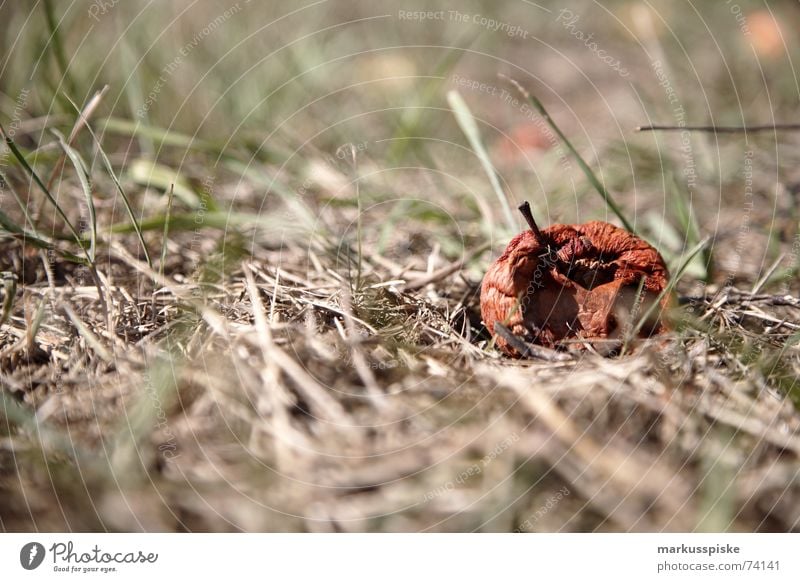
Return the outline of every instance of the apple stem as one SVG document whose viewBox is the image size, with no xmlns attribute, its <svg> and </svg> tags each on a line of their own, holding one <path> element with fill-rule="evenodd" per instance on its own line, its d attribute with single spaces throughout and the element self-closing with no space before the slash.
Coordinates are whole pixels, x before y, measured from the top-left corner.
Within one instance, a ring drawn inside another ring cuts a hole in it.
<svg viewBox="0 0 800 582">
<path fill-rule="evenodd" d="M 546 245 L 547 241 L 536 223 L 534 218 L 528 201 L 524 201 L 518 208 L 525 219 L 537 241 L 542 245 Z"/>
</svg>

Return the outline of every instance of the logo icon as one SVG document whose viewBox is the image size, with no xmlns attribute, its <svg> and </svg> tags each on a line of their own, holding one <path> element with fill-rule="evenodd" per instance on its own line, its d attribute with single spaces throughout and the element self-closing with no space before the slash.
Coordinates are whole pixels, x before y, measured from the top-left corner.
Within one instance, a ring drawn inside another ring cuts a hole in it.
<svg viewBox="0 0 800 582">
<path fill-rule="evenodd" d="M 27 570 L 33 570 L 40 566 L 45 557 L 45 549 L 43 545 L 37 542 L 30 542 L 23 546 L 20 552 L 20 562 L 23 568 Z"/>
</svg>

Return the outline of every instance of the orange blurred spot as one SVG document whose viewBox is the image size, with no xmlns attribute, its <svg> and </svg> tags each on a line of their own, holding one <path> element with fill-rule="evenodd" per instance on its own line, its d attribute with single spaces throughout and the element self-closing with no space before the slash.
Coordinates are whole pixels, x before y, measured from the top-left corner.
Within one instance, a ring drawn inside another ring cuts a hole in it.
<svg viewBox="0 0 800 582">
<path fill-rule="evenodd" d="M 517 126 L 509 132 L 507 137 L 501 137 L 495 145 L 496 156 L 499 161 L 506 163 L 514 163 L 523 157 L 528 153 L 534 151 L 543 151 L 550 148 L 551 144 L 547 137 L 536 125 L 530 124 Z"/>
<path fill-rule="evenodd" d="M 752 44 L 759 56 L 770 58 L 777 58 L 784 54 L 786 49 L 784 43 L 780 26 L 771 13 L 765 9 L 761 9 L 753 12 L 747 15 L 747 27 L 750 32 L 750 39 Z"/>
</svg>

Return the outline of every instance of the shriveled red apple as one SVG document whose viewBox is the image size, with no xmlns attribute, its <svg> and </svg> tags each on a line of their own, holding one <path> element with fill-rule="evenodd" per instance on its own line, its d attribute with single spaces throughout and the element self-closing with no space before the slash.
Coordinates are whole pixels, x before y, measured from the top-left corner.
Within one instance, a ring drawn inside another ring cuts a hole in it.
<svg viewBox="0 0 800 582">
<path fill-rule="evenodd" d="M 512 239 L 503 253 L 489 268 L 483 280 L 481 291 L 481 310 L 483 321 L 501 349 L 511 356 L 522 357 L 522 345 L 531 344 L 552 348 L 567 347 L 580 349 L 593 342 L 603 346 L 606 353 L 615 346 L 615 341 L 598 342 L 598 340 L 621 340 L 634 329 L 639 318 L 650 311 L 652 316 L 639 328 L 639 336 L 648 336 L 665 330 L 661 314 L 670 299 L 665 295 L 656 309 L 649 310 L 668 283 L 669 273 L 662 257 L 650 244 L 631 233 L 606 222 L 594 221 L 576 225 L 554 224 L 540 231 L 526 202 L 519 208 L 531 228 Z"/>
</svg>

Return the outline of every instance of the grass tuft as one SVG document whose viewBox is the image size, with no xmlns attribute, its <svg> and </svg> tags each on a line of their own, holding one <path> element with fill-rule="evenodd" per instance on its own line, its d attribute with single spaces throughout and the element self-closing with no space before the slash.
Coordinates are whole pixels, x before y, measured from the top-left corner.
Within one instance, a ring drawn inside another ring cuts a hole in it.
<svg viewBox="0 0 800 582">
<path fill-rule="evenodd" d="M 541 116 L 542 118 L 556 134 L 575 158 L 582 171 L 594 188 L 602 197 L 606 205 L 617 217 L 628 231 L 634 233 L 636 232 L 632 224 L 627 218 L 615 200 L 599 180 L 594 172 L 577 151 L 555 122 L 549 115 L 540 101 L 515 80 L 501 75 L 501 78 L 507 79 L 533 107 Z"/>
</svg>

